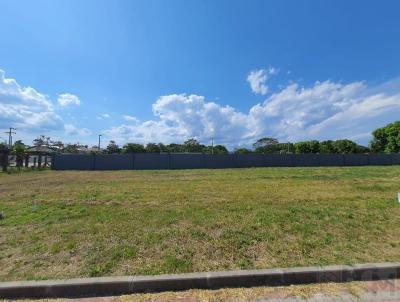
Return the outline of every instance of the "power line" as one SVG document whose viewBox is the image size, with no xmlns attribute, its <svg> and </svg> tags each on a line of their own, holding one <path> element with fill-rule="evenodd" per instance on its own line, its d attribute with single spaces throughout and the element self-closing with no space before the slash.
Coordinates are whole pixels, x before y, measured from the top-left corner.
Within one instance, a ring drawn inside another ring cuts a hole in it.
<svg viewBox="0 0 400 302">
<path fill-rule="evenodd" d="M 16 132 L 12 130 L 17 130 L 16 128 L 10 127 L 8 132 L 7 130 L 5 133 L 8 134 L 9 138 L 9 143 L 8 141 L 9 147 L 10 149 L 12 146 L 12 134 L 16 134 Z"/>
</svg>

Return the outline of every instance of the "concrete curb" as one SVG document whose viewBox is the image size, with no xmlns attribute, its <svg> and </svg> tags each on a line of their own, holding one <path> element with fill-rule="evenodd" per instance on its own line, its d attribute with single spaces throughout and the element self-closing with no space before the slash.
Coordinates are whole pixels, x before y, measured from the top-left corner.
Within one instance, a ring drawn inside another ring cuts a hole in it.
<svg viewBox="0 0 400 302">
<path fill-rule="evenodd" d="M 330 282 L 343 282 L 393 279 L 400 277 L 400 263 L 377 263 L 375 264 L 364 264 L 349 266 L 344 265 L 334 266 L 276 269 L 231 271 L 203 273 L 196 273 L 168 275 L 87 278 L 63 280 L 41 281 L 21 281 L 0 283 L 0 298 L 46 298 L 106 296 L 150 292 L 173 291 L 192 289 L 215 289 L 229 287 L 279 286 L 298 284 L 304 284 Z"/>
</svg>

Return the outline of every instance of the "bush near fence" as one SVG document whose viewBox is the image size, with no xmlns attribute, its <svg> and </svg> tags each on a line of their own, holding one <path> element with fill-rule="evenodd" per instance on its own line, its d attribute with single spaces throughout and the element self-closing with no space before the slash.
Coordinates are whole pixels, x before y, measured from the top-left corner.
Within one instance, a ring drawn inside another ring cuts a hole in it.
<svg viewBox="0 0 400 302">
<path fill-rule="evenodd" d="M 234 168 L 257 167 L 305 167 L 328 166 L 356 166 L 379 165 L 396 165 L 400 164 L 400 153 L 392 154 L 223 154 L 219 155 L 205 154 L 181 154 L 177 153 L 143 154 L 93 154 L 89 155 L 85 154 L 60 154 L 54 155 L 52 162 L 52 168 L 56 170 L 134 170 L 169 169 L 193 169 L 216 168 Z"/>
</svg>

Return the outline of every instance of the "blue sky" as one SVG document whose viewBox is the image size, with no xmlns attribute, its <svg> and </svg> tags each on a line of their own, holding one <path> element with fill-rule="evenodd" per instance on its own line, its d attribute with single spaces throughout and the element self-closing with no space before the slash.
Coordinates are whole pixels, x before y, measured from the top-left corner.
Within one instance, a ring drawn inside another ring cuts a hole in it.
<svg viewBox="0 0 400 302">
<path fill-rule="evenodd" d="M 350 138 L 364 144 L 368 143 L 371 130 L 400 118 L 400 1 L 297 1 L 194 1 L 190 0 L 148 1 L 54 0 L 39 1 L 0 0 L 0 129 L 4 132 L 10 125 L 17 128 L 16 139 L 23 139 L 29 143 L 34 137 L 43 134 L 69 142 L 95 144 L 99 133 L 104 134 L 104 140 L 115 139 L 121 144 L 128 142 L 181 142 L 190 137 L 195 137 L 206 144 L 213 136 L 217 143 L 224 143 L 231 147 L 246 146 L 263 136 L 273 136 L 285 141 Z"/>
</svg>

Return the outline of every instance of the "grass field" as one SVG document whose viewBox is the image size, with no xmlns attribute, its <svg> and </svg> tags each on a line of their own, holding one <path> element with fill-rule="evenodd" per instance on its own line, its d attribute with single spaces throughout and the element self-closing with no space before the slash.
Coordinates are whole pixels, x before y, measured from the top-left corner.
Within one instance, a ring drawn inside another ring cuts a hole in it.
<svg viewBox="0 0 400 302">
<path fill-rule="evenodd" d="M 6 217 L 0 221 L 0 280 L 40 279 L 112 275 L 175 273 L 180 272 L 358 263 L 367 262 L 400 261 L 400 204 L 395 200 L 400 187 L 400 166 L 383 167 L 309 168 L 273 168 L 205 170 L 84 172 L 52 171 L 0 174 L 0 210 Z"/>
</svg>

